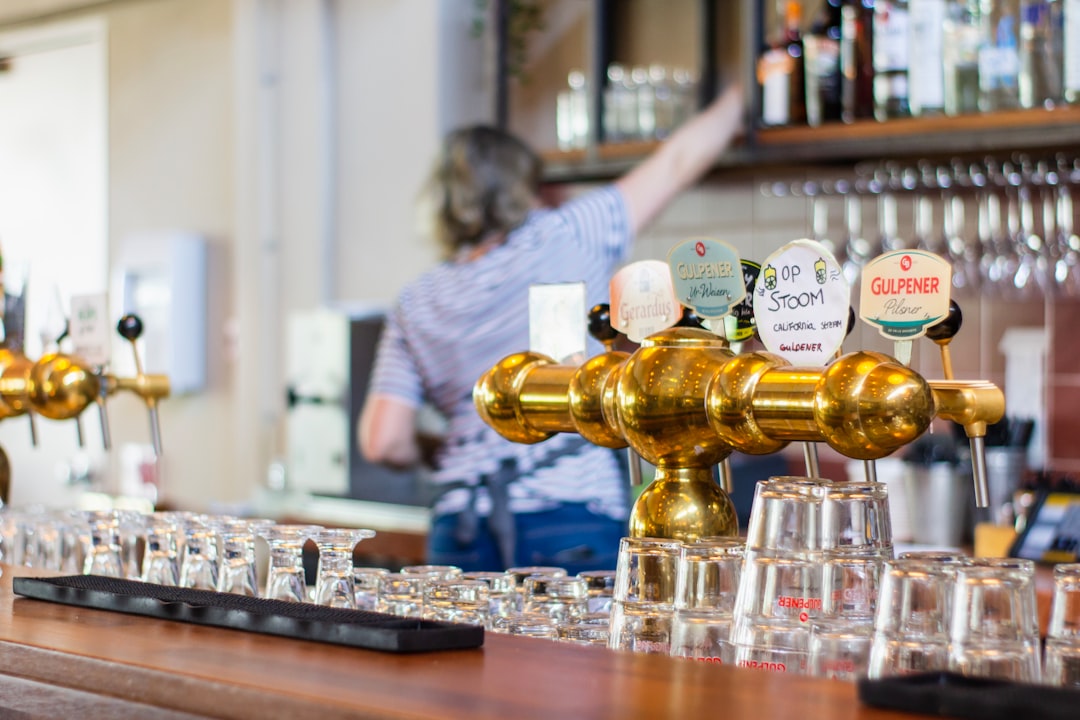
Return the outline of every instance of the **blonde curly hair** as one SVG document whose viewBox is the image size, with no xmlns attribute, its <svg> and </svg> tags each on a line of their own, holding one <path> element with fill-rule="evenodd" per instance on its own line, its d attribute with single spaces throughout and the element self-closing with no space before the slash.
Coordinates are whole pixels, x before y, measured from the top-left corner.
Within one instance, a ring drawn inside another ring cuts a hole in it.
<svg viewBox="0 0 1080 720">
<path fill-rule="evenodd" d="M 435 233 L 447 256 L 452 257 L 463 249 L 474 246 L 497 234 L 506 234 L 522 223 L 537 201 L 542 167 L 541 160 L 525 143 L 508 133 L 491 126 L 477 125 L 454 130 L 448 134 L 431 180 L 435 212 Z"/>
</svg>

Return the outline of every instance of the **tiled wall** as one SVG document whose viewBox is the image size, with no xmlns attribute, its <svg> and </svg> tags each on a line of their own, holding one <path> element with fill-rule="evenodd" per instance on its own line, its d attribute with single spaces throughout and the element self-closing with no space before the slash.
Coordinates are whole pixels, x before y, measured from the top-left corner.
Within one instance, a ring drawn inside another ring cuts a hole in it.
<svg viewBox="0 0 1080 720">
<path fill-rule="evenodd" d="M 1005 389 L 1006 359 L 998 346 L 1008 327 L 1046 328 L 1048 343 L 1045 392 L 1048 421 L 1045 434 L 1045 469 L 1057 472 L 1080 473 L 1080 410 L 1080 300 L 1046 300 L 1040 295 L 1027 299 L 1006 301 L 992 294 L 974 294 L 969 291 L 953 293 L 962 310 L 964 319 L 961 331 L 949 347 L 956 379 L 987 379 Z M 732 242 L 744 258 L 762 261 L 774 250 L 794 239 L 810 236 L 810 206 L 806 197 L 768 197 L 762 190 L 763 184 L 780 180 L 786 185 L 821 176 L 814 172 L 780 176 L 759 174 L 705 183 L 682 195 L 639 240 L 634 259 L 664 259 L 673 243 L 700 234 Z M 911 366 L 928 378 L 943 378 L 940 348 L 927 338 L 917 340 Z M 867 349 L 893 354 L 892 342 L 860 322 L 845 343 L 844 350 Z M 863 202 L 864 233 L 871 237 L 877 225 L 874 201 L 869 199 Z M 843 221 L 841 204 L 834 200 L 829 206 L 829 234 L 840 233 Z M 901 206 L 900 233 L 909 232 L 908 207 Z M 842 458 L 831 456 L 826 448 L 821 462 L 842 462 Z"/>
</svg>

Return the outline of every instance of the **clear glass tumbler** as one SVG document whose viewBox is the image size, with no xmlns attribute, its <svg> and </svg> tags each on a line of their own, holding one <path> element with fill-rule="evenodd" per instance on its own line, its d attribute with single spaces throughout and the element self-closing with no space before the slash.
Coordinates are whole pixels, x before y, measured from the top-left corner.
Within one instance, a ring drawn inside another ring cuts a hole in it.
<svg viewBox="0 0 1080 720">
<path fill-rule="evenodd" d="M 952 602 L 949 669 L 965 675 L 1026 682 L 1037 682 L 1041 679 L 1040 644 L 1033 561 L 1008 559 L 977 559 L 958 568 Z"/>
<path fill-rule="evenodd" d="M 356 545 L 361 541 L 374 536 L 374 531 L 365 529 L 337 528 L 324 528 L 315 533 L 314 540 L 319 550 L 319 557 L 314 598 L 315 604 L 339 608 L 356 609 L 355 585 L 353 569 L 354 565 L 353 556 Z"/>
<path fill-rule="evenodd" d="M 1077 688 L 1080 684 L 1080 563 L 1070 563 L 1056 565 L 1053 572 L 1054 592 L 1052 597 L 1045 651 L 1044 682 L 1053 685 Z"/>
<path fill-rule="evenodd" d="M 278 524 L 267 529 L 265 537 L 269 546 L 269 561 L 264 596 L 268 598 L 294 602 L 307 602 L 306 572 L 303 563 L 303 549 L 308 540 L 314 540 L 316 536 L 323 528 L 317 525 Z"/>
</svg>

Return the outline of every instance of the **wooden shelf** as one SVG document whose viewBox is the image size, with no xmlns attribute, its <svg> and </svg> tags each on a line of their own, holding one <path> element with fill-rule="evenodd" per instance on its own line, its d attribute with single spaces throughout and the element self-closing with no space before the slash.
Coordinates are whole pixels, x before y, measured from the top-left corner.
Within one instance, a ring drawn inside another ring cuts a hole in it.
<svg viewBox="0 0 1080 720">
<path fill-rule="evenodd" d="M 859 160 L 1007 152 L 1019 150 L 1055 150 L 1080 147 L 1080 107 L 1069 106 L 1047 110 L 1020 110 L 951 117 L 941 116 L 897 119 L 885 122 L 863 121 L 850 124 L 835 123 L 816 127 L 761 128 L 755 131 L 744 144 L 733 149 L 717 165 L 718 170 L 810 163 L 847 163 Z M 545 179 L 551 182 L 582 182 L 611 179 L 631 168 L 657 145 L 651 141 L 605 145 L 578 151 L 544 153 Z"/>
</svg>

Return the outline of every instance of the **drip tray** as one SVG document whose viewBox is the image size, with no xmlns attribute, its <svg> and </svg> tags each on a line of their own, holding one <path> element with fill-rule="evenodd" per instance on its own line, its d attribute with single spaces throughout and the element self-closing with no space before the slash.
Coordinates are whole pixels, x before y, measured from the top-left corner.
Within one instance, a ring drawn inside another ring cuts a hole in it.
<svg viewBox="0 0 1080 720">
<path fill-rule="evenodd" d="M 485 630 L 478 626 L 404 618 L 375 612 L 352 610 L 200 590 L 173 587 L 94 575 L 76 575 L 52 578 L 13 578 L 13 593 L 26 597 L 71 605 L 299 639 L 388 652 L 406 653 L 481 647 Z"/>
</svg>

